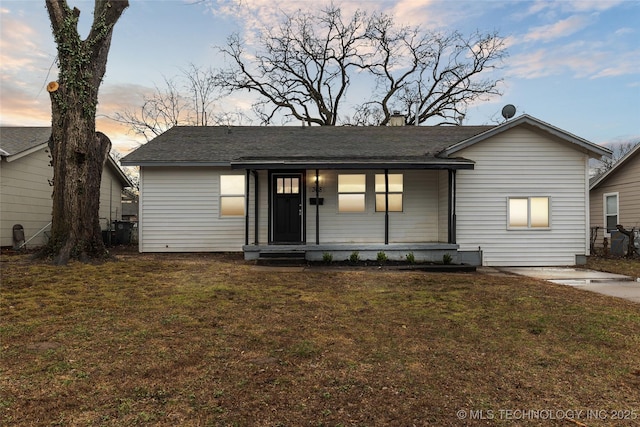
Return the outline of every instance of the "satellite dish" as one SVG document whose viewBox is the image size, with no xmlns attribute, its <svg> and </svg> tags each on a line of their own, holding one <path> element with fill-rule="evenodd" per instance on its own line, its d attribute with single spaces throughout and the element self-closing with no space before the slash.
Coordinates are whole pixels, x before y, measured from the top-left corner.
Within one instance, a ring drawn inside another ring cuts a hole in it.
<svg viewBox="0 0 640 427">
<path fill-rule="evenodd" d="M 515 115 L 516 111 L 516 107 L 511 104 L 507 104 L 509 105 L 504 106 L 502 110 L 502 116 L 507 120 L 511 118 Z"/>
</svg>

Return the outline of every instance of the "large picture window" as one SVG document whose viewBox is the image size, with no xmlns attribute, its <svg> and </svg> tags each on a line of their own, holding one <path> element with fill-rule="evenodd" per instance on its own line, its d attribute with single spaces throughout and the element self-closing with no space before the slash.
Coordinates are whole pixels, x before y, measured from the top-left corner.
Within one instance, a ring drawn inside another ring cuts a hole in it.
<svg viewBox="0 0 640 427">
<path fill-rule="evenodd" d="M 403 212 L 403 174 L 388 174 L 388 212 Z M 375 174 L 375 181 L 376 203 L 376 212 L 385 212 L 385 195 L 386 191 L 385 178 L 385 174 Z"/>
<path fill-rule="evenodd" d="M 542 229 L 550 227 L 550 209 L 549 197 L 514 197 L 508 199 L 508 228 L 513 229 Z"/>
<path fill-rule="evenodd" d="M 606 232 L 609 233 L 618 229 L 616 227 L 619 222 L 618 217 L 618 193 L 609 193 L 604 195 L 604 210 L 605 218 Z"/>
<path fill-rule="evenodd" d="M 245 175 L 221 175 L 220 180 L 220 216 L 225 217 L 245 216 Z"/>
<path fill-rule="evenodd" d="M 338 177 L 338 211 L 341 213 L 365 212 L 366 175 L 362 174 L 340 174 Z"/>
</svg>

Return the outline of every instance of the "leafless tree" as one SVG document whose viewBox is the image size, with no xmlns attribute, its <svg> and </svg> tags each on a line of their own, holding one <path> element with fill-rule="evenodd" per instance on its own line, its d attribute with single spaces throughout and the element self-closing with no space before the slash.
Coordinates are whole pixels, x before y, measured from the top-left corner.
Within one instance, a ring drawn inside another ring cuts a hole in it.
<svg viewBox="0 0 640 427">
<path fill-rule="evenodd" d="M 218 79 L 220 86 L 230 91 L 244 90 L 257 92 L 261 98 L 254 109 L 259 114 L 263 123 L 270 123 L 278 111 L 284 110 L 287 115 L 311 125 L 337 125 L 339 111 L 352 77 L 352 70 L 362 69 L 364 62 L 369 55 L 362 50 L 366 39 L 366 14 L 358 11 L 349 20 L 344 20 L 339 8 L 330 6 L 317 15 L 299 11 L 291 15 L 286 15 L 284 20 L 278 27 L 265 29 L 260 36 L 261 50 L 251 53 L 251 60 L 247 60 L 246 46 L 237 33 L 228 38 L 226 47 L 219 49 L 232 61 L 232 67 L 220 73 Z"/>
<path fill-rule="evenodd" d="M 98 91 L 104 75 L 114 26 L 128 5 L 127 0 L 95 0 L 93 23 L 86 39 L 81 39 L 78 31 L 79 9 L 69 7 L 66 0 L 45 0 L 58 53 L 59 77 L 57 82 L 52 82 L 46 87 L 50 95 L 52 111 L 52 133 L 49 143 L 51 150 L 54 171 L 53 180 L 53 201 L 51 237 L 42 254 L 52 255 L 55 264 L 66 264 L 71 257 L 85 261 L 106 256 L 99 221 L 99 200 L 102 171 L 111 146 L 110 139 L 103 134 L 96 132 L 96 109 L 98 101 Z"/>
<path fill-rule="evenodd" d="M 426 31 L 419 27 L 397 26 L 390 15 L 357 11 L 348 19 L 344 17 L 340 8 L 332 5 L 315 14 L 301 11 L 285 16 L 280 26 L 263 30 L 260 34 L 257 50 L 250 52 L 245 41 L 235 34 L 228 38 L 226 46 L 219 49 L 230 60 L 231 66 L 218 75 L 218 84 L 230 92 L 237 91 L 255 92 L 260 96 L 253 108 L 259 112 L 263 123 L 271 123 L 278 112 L 310 124 L 324 125 L 349 124 L 386 124 L 394 110 L 409 111 L 409 107 L 418 112 L 419 123 L 435 118 L 440 123 L 459 123 L 469 103 L 499 94 L 500 79 L 487 74 L 499 67 L 506 54 L 505 42 L 497 33 L 483 34 L 478 33 L 465 37 L 457 32 L 448 34 Z M 356 105 L 355 113 L 348 118 L 344 113 L 347 93 L 353 79 L 362 76 L 374 76 L 375 84 L 371 99 L 350 103 Z M 407 114 L 409 124 L 415 123 L 415 115 Z"/>
<path fill-rule="evenodd" d="M 599 176 L 605 173 L 609 170 L 622 158 L 628 153 L 638 144 L 640 144 L 640 141 L 636 142 L 628 142 L 617 144 L 610 144 L 608 148 L 612 151 L 612 158 L 603 157 L 599 160 L 597 165 L 594 169 L 595 171 L 594 176 Z"/>
<path fill-rule="evenodd" d="M 125 109 L 111 117 L 115 121 L 128 125 L 135 134 L 142 136 L 148 141 L 176 125 L 203 126 L 219 124 L 227 124 L 245 119 L 240 113 L 221 113 L 216 110 L 216 103 L 220 98 L 220 91 L 216 83 L 216 71 L 212 68 L 205 69 L 190 63 L 186 69 L 182 69 L 180 75 L 170 78 L 165 78 L 162 86 L 155 85 L 153 94 L 144 96 L 138 110 Z"/>
</svg>

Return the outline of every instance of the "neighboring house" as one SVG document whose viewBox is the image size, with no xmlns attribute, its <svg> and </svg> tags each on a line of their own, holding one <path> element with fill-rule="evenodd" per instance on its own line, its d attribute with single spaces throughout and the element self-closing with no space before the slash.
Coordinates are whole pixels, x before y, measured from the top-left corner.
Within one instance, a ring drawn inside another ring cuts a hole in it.
<svg viewBox="0 0 640 427">
<path fill-rule="evenodd" d="M 634 148 L 617 162 L 605 173 L 594 179 L 590 187 L 590 209 L 591 227 L 598 227 L 597 238 L 595 245 L 600 248 L 603 246 L 603 238 L 607 237 L 611 246 L 611 231 L 617 231 L 616 225 L 621 225 L 628 230 L 640 228 L 640 144 L 637 144 Z"/>
<path fill-rule="evenodd" d="M 344 260 L 357 250 L 361 259 L 374 259 L 381 250 L 391 259 L 402 259 L 411 252 L 417 260 L 441 260 L 446 252 L 455 260 L 487 265 L 574 265 L 589 253 L 588 159 L 611 155 L 610 151 L 525 114 L 499 126 L 398 127 L 174 127 L 122 159 L 122 165 L 140 165 L 139 228 L 139 251 L 149 252 L 244 251 L 246 259 L 253 259 L 272 251 L 302 251 L 308 260 L 321 260 L 324 253 L 331 253 L 334 260 Z"/>
<path fill-rule="evenodd" d="M 29 240 L 27 247 L 40 246 L 48 241 L 52 211 L 52 187 L 50 183 L 53 178 L 53 171 L 48 143 L 51 132 L 51 127 L 0 127 L 0 247 L 13 246 L 13 226 L 19 223 L 23 227 L 25 240 Z M 100 222 L 103 229 L 107 229 L 111 221 L 120 219 L 122 211 L 121 202 L 121 194 L 123 187 L 128 187 L 132 185 L 115 161 L 109 156 L 102 174 L 100 201 Z"/>
</svg>

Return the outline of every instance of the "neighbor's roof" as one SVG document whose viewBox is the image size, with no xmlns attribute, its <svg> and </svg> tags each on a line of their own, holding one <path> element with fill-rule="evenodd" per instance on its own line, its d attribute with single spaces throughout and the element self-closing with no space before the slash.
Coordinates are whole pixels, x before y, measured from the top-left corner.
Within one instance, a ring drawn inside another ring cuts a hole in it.
<svg viewBox="0 0 640 427">
<path fill-rule="evenodd" d="M 470 165 L 474 163 L 465 159 L 449 159 L 436 156 L 445 148 L 455 143 L 486 131 L 494 126 L 404 127 L 300 127 L 294 126 L 266 127 L 185 127 L 178 126 L 167 131 L 122 159 L 122 165 L 204 165 L 267 168 L 271 166 L 280 168 L 312 166 L 321 168 L 370 165 L 374 164 L 388 167 L 413 165 Z"/>
<path fill-rule="evenodd" d="M 607 171 L 605 173 L 594 179 L 590 186 L 590 190 L 592 190 L 600 185 L 605 181 L 625 164 L 627 164 L 631 159 L 640 154 L 640 142 L 621 158 Z"/>
<path fill-rule="evenodd" d="M 51 132 L 51 127 L 3 127 L 0 127 L 0 156 L 9 162 L 17 160 L 20 158 L 47 147 Z M 116 174 L 124 187 L 130 187 L 134 186 L 112 157 L 109 154 L 107 165 Z"/>
</svg>

